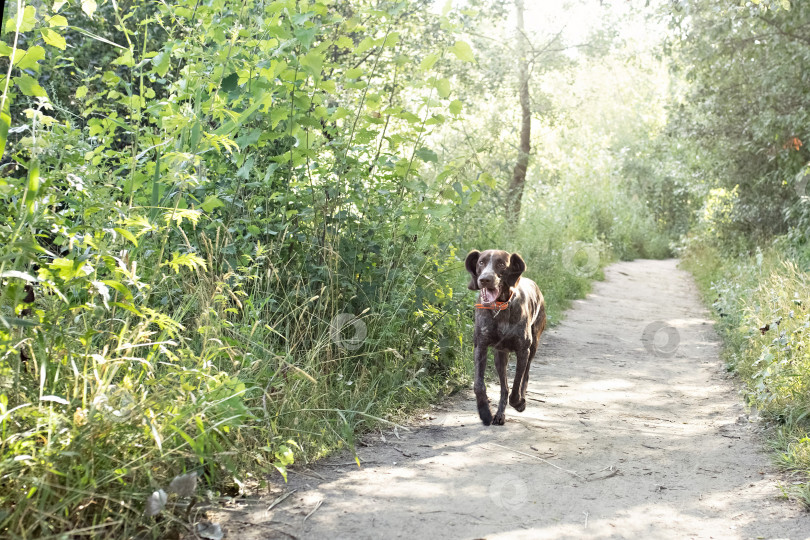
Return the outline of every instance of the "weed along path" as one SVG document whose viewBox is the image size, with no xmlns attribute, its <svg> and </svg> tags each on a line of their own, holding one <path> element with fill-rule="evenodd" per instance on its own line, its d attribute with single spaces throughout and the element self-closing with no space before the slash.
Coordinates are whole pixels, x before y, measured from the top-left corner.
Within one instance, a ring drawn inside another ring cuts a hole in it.
<svg viewBox="0 0 810 540">
<path fill-rule="evenodd" d="M 265 499 L 240 502 L 211 516 L 222 523 L 228 538 L 251 539 L 286 538 L 488 538 L 810 538 L 810 514 L 781 497 L 780 477 L 770 465 L 757 422 L 745 411 L 735 385 L 718 358 L 720 344 L 688 274 L 678 269 L 675 261 L 640 261 L 615 264 L 606 269 L 606 281 L 596 283 L 592 295 L 575 303 L 562 324 L 547 331 L 531 369 L 528 406 L 522 415 L 508 407 L 505 426 L 481 426 L 471 391 L 449 400 L 412 425 L 368 435 L 358 447 L 361 469 L 347 456 L 334 456 L 309 468 L 291 471 L 289 484 Z M 497 396 L 492 361 L 489 397 Z"/>
</svg>

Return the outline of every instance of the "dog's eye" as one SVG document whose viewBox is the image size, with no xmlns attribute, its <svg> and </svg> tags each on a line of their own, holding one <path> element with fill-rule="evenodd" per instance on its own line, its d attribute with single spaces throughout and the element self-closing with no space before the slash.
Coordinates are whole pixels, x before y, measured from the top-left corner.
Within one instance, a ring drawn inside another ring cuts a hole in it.
<svg viewBox="0 0 810 540">
<path fill-rule="evenodd" d="M 506 266 L 504 262 L 502 261 L 501 260 L 498 264 L 499 267 L 504 267 Z"/>
<path fill-rule="evenodd" d="M 484 265 L 484 261 L 479 261 L 479 266 L 483 266 Z"/>
</svg>

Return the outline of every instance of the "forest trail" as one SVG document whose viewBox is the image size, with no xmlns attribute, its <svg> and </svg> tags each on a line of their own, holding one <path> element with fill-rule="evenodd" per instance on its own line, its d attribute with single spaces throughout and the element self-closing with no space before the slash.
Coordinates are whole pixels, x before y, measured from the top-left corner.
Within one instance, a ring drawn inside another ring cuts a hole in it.
<svg viewBox="0 0 810 540">
<path fill-rule="evenodd" d="M 293 470 L 285 490 L 260 500 L 242 501 L 210 517 L 222 523 L 228 539 L 301 538 L 357 539 L 364 538 L 527 538 L 807 538 L 810 534 L 810 514 L 781 497 L 780 483 L 788 481 L 772 468 L 755 418 L 750 418 L 737 391 L 737 382 L 727 374 L 718 356 L 720 343 L 688 273 L 678 269 L 676 260 L 642 260 L 613 264 L 587 298 L 575 302 L 562 324 L 547 331 L 531 368 L 529 403 L 524 414 L 508 408 L 506 425 L 486 427 L 479 422 L 471 391 L 450 399 L 405 430 L 401 428 L 368 435 L 358 449 L 362 470 L 348 456 L 335 456 L 306 469 Z M 487 386 L 491 401 L 498 394 L 495 383 Z M 280 494 L 295 492 L 267 511 Z M 495 371 L 490 360 L 490 382 Z"/>
</svg>

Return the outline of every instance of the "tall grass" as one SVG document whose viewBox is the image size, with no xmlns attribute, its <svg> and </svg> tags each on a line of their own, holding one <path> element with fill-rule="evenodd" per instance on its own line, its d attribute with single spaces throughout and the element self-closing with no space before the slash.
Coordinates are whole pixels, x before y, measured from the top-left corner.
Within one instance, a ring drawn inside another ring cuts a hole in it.
<svg viewBox="0 0 810 540">
<path fill-rule="evenodd" d="M 604 170 L 592 176 L 569 174 L 563 182 L 545 188 L 541 194 L 531 198 L 520 226 L 503 235 L 509 247 L 522 253 L 527 262 L 529 276 L 538 281 L 549 308 L 549 320 L 554 324 L 560 321 L 571 299 L 583 297 L 589 291 L 592 279 L 603 279 L 602 267 L 613 261 L 640 258 L 662 258 L 670 255 L 667 235 L 658 229 L 645 205 L 627 191 L 621 180 Z"/>
<path fill-rule="evenodd" d="M 467 327 L 463 306 L 446 289 L 446 306 L 416 296 L 428 284 L 440 294 L 460 271 L 456 259 L 445 256 L 451 272 L 431 275 L 442 254 L 424 242 L 411 247 L 436 256 L 417 265 L 402 264 L 400 249 L 381 260 L 393 275 L 374 290 L 356 286 L 337 259 L 318 272 L 331 280 L 314 284 L 310 276 L 280 266 L 282 243 L 261 245 L 241 258 L 242 265 L 231 272 L 219 259 L 229 243 L 224 232 L 211 239 L 201 232 L 199 242 L 207 247 L 192 267 L 156 281 L 150 296 L 167 299 L 163 313 L 148 307 L 142 295 L 104 309 L 90 298 L 73 308 L 58 296 L 38 296 L 32 306 L 22 303 L 14 281 L 4 290 L 5 313 L 33 307 L 35 317 L 27 333 L 16 330 L 4 334 L 4 387 L 0 395 L 0 467 L 4 485 L 2 534 L 17 538 L 42 538 L 79 530 L 94 537 L 122 538 L 140 534 L 157 537 L 195 522 L 186 515 L 193 498 L 170 492 L 172 480 L 192 472 L 200 480 L 195 495 L 206 489 L 225 494 L 284 480 L 293 459 L 311 460 L 334 448 L 353 445 L 355 434 L 393 419 L 466 381 L 467 371 L 462 337 Z M 102 263 L 107 253 L 95 253 L 87 262 L 94 267 Z M 77 295 L 88 285 L 81 281 L 74 284 Z"/>
<path fill-rule="evenodd" d="M 724 357 L 730 369 L 739 374 L 745 384 L 745 394 L 750 404 L 772 423 L 775 460 L 780 467 L 797 475 L 804 483 L 786 490 L 810 507 L 810 409 L 810 273 L 800 254 L 788 249 L 784 241 L 778 240 L 771 249 L 733 258 L 724 255 L 716 248 L 699 243 L 687 251 L 684 264 L 696 277 L 704 295 L 714 308 L 718 322 L 717 326 L 725 341 Z"/>
</svg>

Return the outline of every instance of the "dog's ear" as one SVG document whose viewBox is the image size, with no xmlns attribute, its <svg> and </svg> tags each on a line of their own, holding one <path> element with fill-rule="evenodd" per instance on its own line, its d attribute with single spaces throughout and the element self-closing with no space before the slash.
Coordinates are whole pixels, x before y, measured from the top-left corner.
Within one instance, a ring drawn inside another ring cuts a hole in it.
<svg viewBox="0 0 810 540">
<path fill-rule="evenodd" d="M 477 266 L 480 254 L 480 252 L 476 250 L 472 250 L 466 257 L 465 266 L 467 270 L 471 276 L 471 281 L 469 282 L 468 287 L 471 290 L 479 290 L 477 270 Z"/>
<path fill-rule="evenodd" d="M 513 253 L 510 257 L 509 267 L 504 277 L 507 283 L 510 287 L 514 287 L 522 274 L 526 269 L 526 264 L 522 257 L 518 253 Z"/>
</svg>

